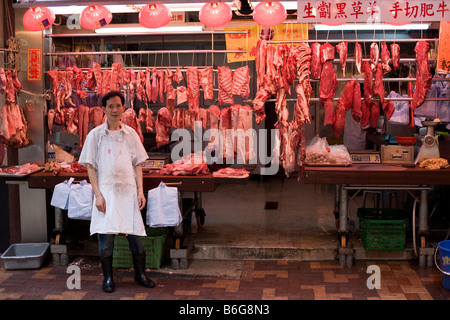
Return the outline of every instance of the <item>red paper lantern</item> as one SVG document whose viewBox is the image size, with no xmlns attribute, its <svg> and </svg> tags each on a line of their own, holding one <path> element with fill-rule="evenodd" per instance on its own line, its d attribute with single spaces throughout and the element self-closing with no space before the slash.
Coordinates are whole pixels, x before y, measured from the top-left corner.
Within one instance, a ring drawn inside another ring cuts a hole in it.
<svg viewBox="0 0 450 320">
<path fill-rule="evenodd" d="M 92 6 L 87 6 L 82 12 L 80 16 L 80 23 L 82 28 L 90 30 L 95 30 L 103 27 L 109 24 L 112 20 L 112 14 L 110 10 L 106 7 L 102 5 L 96 5 Z"/>
<path fill-rule="evenodd" d="M 55 20 L 55 15 L 49 8 L 45 7 L 34 7 L 28 9 L 25 13 L 23 17 L 23 24 L 25 28 L 29 31 L 40 31 L 46 29 L 52 25 Z"/>
<path fill-rule="evenodd" d="M 219 27 L 224 25 L 228 23 L 232 18 L 232 10 L 228 4 L 219 2 L 209 3 L 204 4 L 199 13 L 199 18 L 201 23 L 206 26 L 211 27 Z"/>
<path fill-rule="evenodd" d="M 142 7 L 142 8 L 139 14 L 139 23 L 143 26 L 147 28 L 159 28 L 164 26 L 168 24 L 172 19 L 172 15 L 169 9 L 163 4 L 149 4 Z"/>
<path fill-rule="evenodd" d="M 282 23 L 286 20 L 287 16 L 286 10 L 283 5 L 279 2 L 260 2 L 255 8 L 253 13 L 253 17 L 254 21 L 258 23 L 259 25 L 271 27 L 272 26 L 276 26 Z"/>
</svg>

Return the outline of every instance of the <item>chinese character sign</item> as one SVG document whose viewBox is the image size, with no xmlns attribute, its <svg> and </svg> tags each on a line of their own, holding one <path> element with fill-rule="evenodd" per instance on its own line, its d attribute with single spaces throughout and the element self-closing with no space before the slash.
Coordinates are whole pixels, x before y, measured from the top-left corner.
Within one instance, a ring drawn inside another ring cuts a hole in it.
<svg viewBox="0 0 450 320">
<path fill-rule="evenodd" d="M 41 80 L 41 49 L 28 49 L 27 52 L 27 80 L 32 81 L 36 81 Z"/>
<path fill-rule="evenodd" d="M 439 43 L 437 63 L 436 69 L 437 73 L 446 74 L 450 73 L 450 21 L 442 21 L 440 24 L 440 28 Z"/>
<path fill-rule="evenodd" d="M 446 21 L 450 20 L 450 1 L 446 0 L 426 0 L 422 1 L 414 0 L 409 1 L 405 0 L 316 0 L 310 1 L 298 0 L 297 4 L 298 14 L 297 22 L 306 23 L 348 22 L 361 23 L 400 22 L 415 21 L 419 22 L 426 21 Z"/>
<path fill-rule="evenodd" d="M 227 62 L 230 63 L 235 62 L 255 60 L 257 42 L 263 27 L 256 25 L 248 25 L 246 26 L 225 28 L 225 31 L 241 31 L 244 33 L 238 33 L 226 34 L 226 46 L 227 50 L 234 50 L 239 51 L 243 50 L 248 52 L 240 53 L 227 53 Z M 272 41 L 291 41 L 308 40 L 308 24 L 281 24 L 274 27 L 269 31 L 274 34 L 271 38 Z"/>
</svg>

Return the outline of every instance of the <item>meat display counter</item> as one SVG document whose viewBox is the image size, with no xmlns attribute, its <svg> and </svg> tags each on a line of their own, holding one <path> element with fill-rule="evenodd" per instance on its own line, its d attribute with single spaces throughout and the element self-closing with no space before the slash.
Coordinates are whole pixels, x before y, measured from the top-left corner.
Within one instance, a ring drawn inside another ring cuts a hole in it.
<svg viewBox="0 0 450 320">
<path fill-rule="evenodd" d="M 430 255 L 434 251 L 427 247 L 428 223 L 428 190 L 437 185 L 450 185 L 450 169 L 429 170 L 419 167 L 376 164 L 353 164 L 349 167 L 315 167 L 305 166 L 303 182 L 311 184 L 329 184 L 336 185 L 335 200 L 335 212 L 340 240 L 340 259 L 342 258 L 341 264 L 351 264 L 351 257 L 353 253 L 349 249 L 347 244 L 349 232 L 348 223 L 348 203 L 349 199 L 348 190 L 396 190 L 419 191 L 421 196 L 417 199 L 420 204 L 419 211 L 419 225 L 418 236 L 420 240 L 419 265 L 424 266 L 430 263 Z"/>
</svg>

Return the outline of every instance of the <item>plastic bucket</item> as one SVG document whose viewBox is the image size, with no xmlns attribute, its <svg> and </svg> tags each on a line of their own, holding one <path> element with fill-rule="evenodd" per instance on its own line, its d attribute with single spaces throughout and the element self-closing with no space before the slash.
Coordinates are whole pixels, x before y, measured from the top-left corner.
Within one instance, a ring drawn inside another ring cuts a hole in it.
<svg viewBox="0 0 450 320">
<path fill-rule="evenodd" d="M 435 263 L 438 269 L 441 271 L 442 275 L 442 283 L 443 287 L 450 290 L 450 240 L 446 240 L 438 243 L 438 247 L 436 248 L 435 255 Z M 437 252 L 438 248 L 440 252 L 440 266 L 437 264 L 436 257 Z"/>
</svg>

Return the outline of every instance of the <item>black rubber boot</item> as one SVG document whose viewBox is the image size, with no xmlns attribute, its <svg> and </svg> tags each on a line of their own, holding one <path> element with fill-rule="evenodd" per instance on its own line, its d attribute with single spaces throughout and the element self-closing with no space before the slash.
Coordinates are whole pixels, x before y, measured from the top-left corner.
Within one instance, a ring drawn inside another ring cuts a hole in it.
<svg viewBox="0 0 450 320">
<path fill-rule="evenodd" d="M 144 253 L 142 254 L 132 254 L 135 273 L 135 281 L 143 286 L 148 288 L 152 288 L 155 287 L 155 283 L 145 275 L 145 264 L 146 254 Z"/>
<path fill-rule="evenodd" d="M 113 276 L 112 257 L 109 257 L 105 258 L 100 258 L 103 272 L 104 278 L 102 286 L 102 290 L 105 292 L 112 292 L 115 290 L 115 286 L 113 278 Z"/>
</svg>

